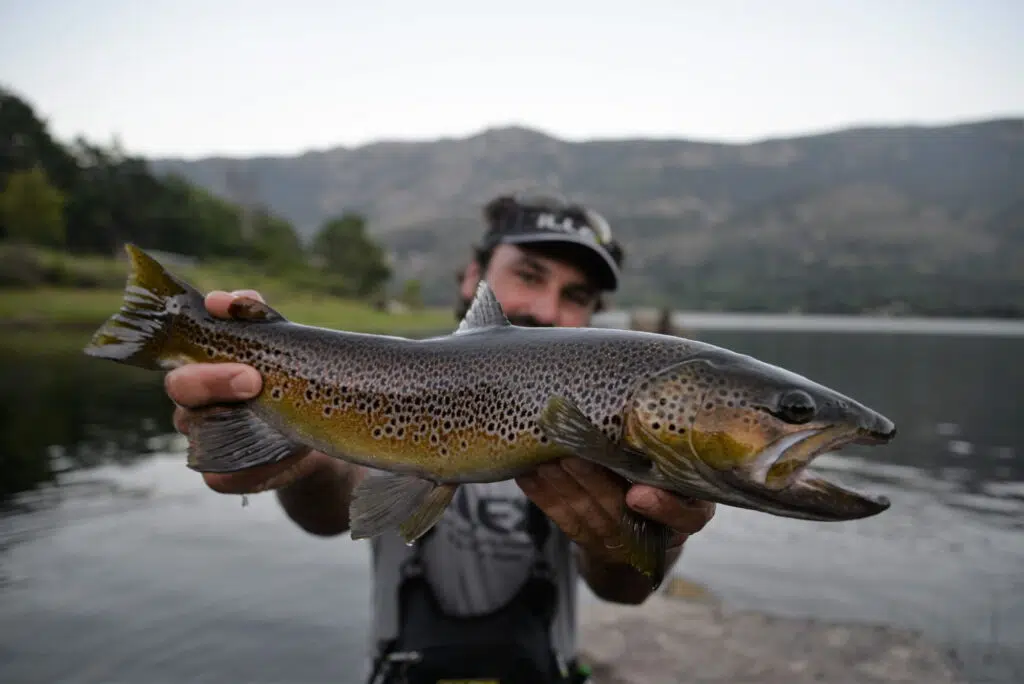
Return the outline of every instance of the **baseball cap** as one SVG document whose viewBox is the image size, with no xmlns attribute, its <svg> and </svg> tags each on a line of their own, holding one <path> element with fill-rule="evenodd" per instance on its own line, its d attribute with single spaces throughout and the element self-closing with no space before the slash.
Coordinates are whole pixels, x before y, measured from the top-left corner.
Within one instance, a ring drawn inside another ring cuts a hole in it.
<svg viewBox="0 0 1024 684">
<path fill-rule="evenodd" d="M 491 248 L 499 244 L 514 244 L 518 245 L 558 243 L 576 245 L 583 248 L 577 251 L 582 262 L 580 266 L 596 277 L 599 287 L 604 290 L 615 291 L 618 286 L 623 255 L 622 248 L 614 238 L 608 221 L 599 213 L 582 205 L 569 203 L 560 198 L 545 196 L 536 197 L 517 195 L 502 195 L 487 204 L 484 211 L 489 227 L 484 239 L 484 247 Z"/>
</svg>

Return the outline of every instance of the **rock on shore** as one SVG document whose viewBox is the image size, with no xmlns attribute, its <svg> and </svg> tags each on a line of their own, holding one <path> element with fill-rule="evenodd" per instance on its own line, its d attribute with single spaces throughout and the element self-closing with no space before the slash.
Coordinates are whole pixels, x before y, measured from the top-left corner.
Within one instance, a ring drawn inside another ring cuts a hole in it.
<svg viewBox="0 0 1024 684">
<path fill-rule="evenodd" d="M 912 632 L 881 626 L 830 623 L 813 620 L 775 617 L 749 612 L 726 612 L 720 603 L 687 581 L 677 579 L 639 607 L 592 601 L 581 605 L 580 646 L 583 658 L 593 668 L 593 684 L 694 684 L 717 683 L 744 684 L 886 684 L 895 683 L 960 684 L 966 682 L 947 653 Z"/>
</svg>

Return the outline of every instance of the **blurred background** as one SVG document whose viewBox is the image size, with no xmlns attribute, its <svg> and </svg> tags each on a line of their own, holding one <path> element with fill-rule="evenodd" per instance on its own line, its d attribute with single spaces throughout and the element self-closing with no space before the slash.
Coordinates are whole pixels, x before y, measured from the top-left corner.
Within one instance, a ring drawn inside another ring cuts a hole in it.
<svg viewBox="0 0 1024 684">
<path fill-rule="evenodd" d="M 764 613 L 912 628 L 947 650 L 970 682 L 1024 682 L 1024 65 L 1024 5 L 1014 0 L 861 2 L 519 2 L 489 7 L 467 2 L 209 2 L 0 0 L 0 682 L 353 681 L 367 646 L 369 561 L 366 543 L 309 538 L 285 520 L 270 494 L 240 499 L 213 494 L 186 467 L 159 374 L 86 360 L 79 352 L 94 328 L 120 304 L 126 240 L 152 250 L 200 288 L 257 288 L 294 321 L 354 330 L 428 336 L 454 328 L 455 276 L 482 231 L 480 207 L 498 193 L 542 189 L 586 203 L 607 216 L 626 253 L 625 283 L 598 325 L 645 327 L 665 312 L 678 332 L 775 362 L 852 395 L 896 420 L 901 432 L 893 446 L 826 457 L 818 463 L 840 480 L 890 496 L 894 507 L 877 518 L 839 525 L 801 522 L 721 507 L 708 530 L 692 541 L 677 571 L 734 606 Z"/>
</svg>

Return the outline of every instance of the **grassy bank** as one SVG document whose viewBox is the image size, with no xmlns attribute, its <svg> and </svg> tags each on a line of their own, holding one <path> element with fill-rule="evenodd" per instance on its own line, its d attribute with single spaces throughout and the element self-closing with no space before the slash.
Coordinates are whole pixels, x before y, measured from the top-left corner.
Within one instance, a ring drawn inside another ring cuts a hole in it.
<svg viewBox="0 0 1024 684">
<path fill-rule="evenodd" d="M 367 305 L 337 298 L 297 292 L 271 294 L 257 283 L 255 289 L 259 289 L 270 304 L 293 322 L 351 331 L 380 333 L 434 331 L 455 327 L 452 309 L 428 309 L 398 313 L 381 312 Z M 120 307 L 123 293 L 118 290 L 87 290 L 47 287 L 18 291 L 6 290 L 0 291 L 0 322 L 6 324 L 78 326 L 85 327 L 99 324 Z"/>
<path fill-rule="evenodd" d="M 23 281 L 0 289 L 0 323 L 7 327 L 33 326 L 84 327 L 96 326 L 120 308 L 128 265 L 126 260 L 95 257 L 75 257 L 59 253 L 34 250 L 17 263 Z M 411 334 L 454 328 L 452 309 L 422 309 L 391 313 L 379 310 L 363 302 L 348 300 L 300 287 L 287 278 L 269 276 L 241 262 L 223 262 L 170 268 L 204 293 L 216 289 L 230 290 L 244 288 L 258 290 L 269 303 L 294 322 L 337 329 L 364 332 Z"/>
</svg>

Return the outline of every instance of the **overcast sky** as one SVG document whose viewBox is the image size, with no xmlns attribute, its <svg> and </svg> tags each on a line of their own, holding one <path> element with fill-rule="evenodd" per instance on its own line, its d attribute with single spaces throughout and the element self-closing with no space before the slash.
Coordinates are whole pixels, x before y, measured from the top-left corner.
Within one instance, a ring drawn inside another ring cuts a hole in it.
<svg viewBox="0 0 1024 684">
<path fill-rule="evenodd" d="M 458 1 L 367 0 L 0 0 L 0 82 L 28 99 L 63 140 L 81 133 L 94 142 L 109 142 L 115 133 L 131 153 L 191 157 L 212 154 L 291 153 L 380 140 L 465 136 L 493 126 L 514 124 L 535 127 L 563 138 L 662 137 L 740 141 L 882 123 L 943 123 L 1024 113 L 1024 0 L 657 0 L 567 2 L 555 0 L 490 3 Z"/>
</svg>

